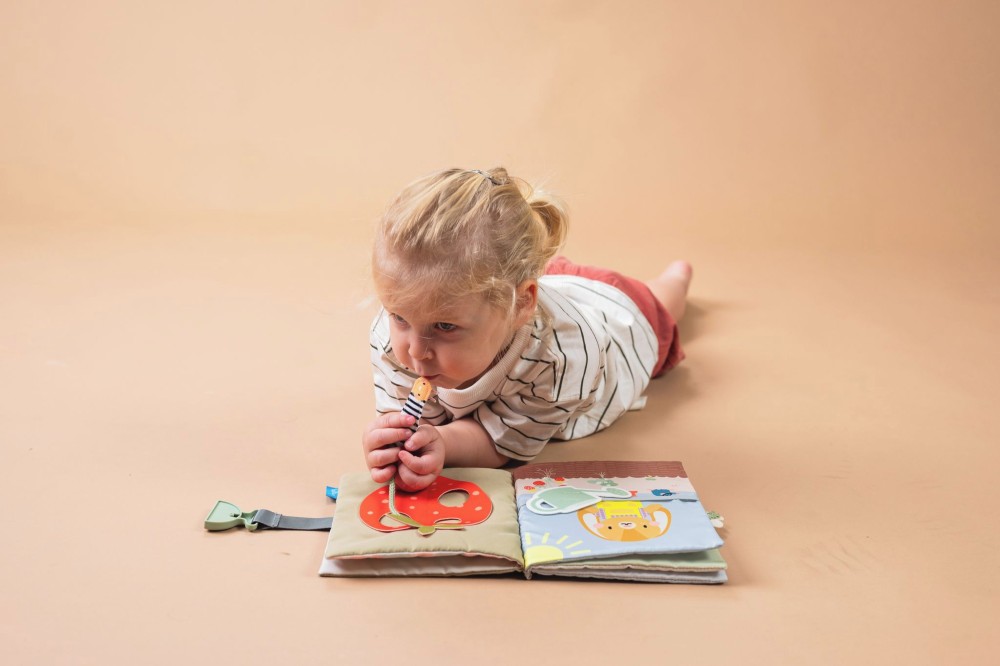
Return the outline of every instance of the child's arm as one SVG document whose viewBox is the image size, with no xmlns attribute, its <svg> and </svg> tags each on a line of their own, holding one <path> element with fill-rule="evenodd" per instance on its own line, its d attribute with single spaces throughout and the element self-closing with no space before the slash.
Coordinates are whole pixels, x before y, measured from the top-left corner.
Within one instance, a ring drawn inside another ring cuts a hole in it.
<svg viewBox="0 0 1000 666">
<path fill-rule="evenodd" d="M 463 418 L 448 424 L 445 437 L 447 456 L 447 463 L 450 466 L 499 468 L 511 460 L 498 452 L 491 438 L 485 429 L 478 422 L 471 418 Z"/>
</svg>

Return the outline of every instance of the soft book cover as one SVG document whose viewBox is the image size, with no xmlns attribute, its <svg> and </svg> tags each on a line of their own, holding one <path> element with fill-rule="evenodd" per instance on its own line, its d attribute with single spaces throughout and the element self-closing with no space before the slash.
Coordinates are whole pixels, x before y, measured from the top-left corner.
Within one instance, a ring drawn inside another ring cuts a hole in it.
<svg viewBox="0 0 1000 666">
<path fill-rule="evenodd" d="M 366 471 L 345 475 L 341 480 L 335 515 L 320 573 L 325 576 L 459 576 L 522 572 L 525 576 L 544 575 L 658 582 L 721 583 L 726 581 L 726 565 L 718 550 L 722 543 L 680 462 L 594 462 L 531 464 L 510 470 L 482 469 L 446 469 L 431 486 L 417 493 L 395 492 L 388 486 L 374 483 Z"/>
</svg>

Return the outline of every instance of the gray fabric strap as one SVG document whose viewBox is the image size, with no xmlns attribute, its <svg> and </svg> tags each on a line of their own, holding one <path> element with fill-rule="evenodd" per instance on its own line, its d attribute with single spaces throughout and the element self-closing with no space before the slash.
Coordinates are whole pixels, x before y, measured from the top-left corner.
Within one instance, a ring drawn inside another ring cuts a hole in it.
<svg viewBox="0 0 1000 666">
<path fill-rule="evenodd" d="M 333 517 L 317 518 L 310 518 L 287 516 L 264 509 L 260 509 L 255 512 L 252 522 L 261 528 L 268 529 L 303 530 L 331 530 Z"/>
</svg>

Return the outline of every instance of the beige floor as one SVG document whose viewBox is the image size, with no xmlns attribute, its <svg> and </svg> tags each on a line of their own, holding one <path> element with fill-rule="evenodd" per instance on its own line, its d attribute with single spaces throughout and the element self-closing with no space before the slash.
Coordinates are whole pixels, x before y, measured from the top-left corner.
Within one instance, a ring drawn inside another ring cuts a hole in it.
<svg viewBox="0 0 1000 666">
<path fill-rule="evenodd" d="M 867 3 L 503 3 L 5 3 L 0 10 L 0 563 L 0 653 L 15 664 L 199 663 L 480 664 L 541 663 L 996 663 L 999 584 L 997 527 L 998 414 L 1000 90 L 997 3 Z M 651 277 L 672 257 L 687 257 L 696 267 L 683 366 L 650 389 L 650 406 L 596 437 L 546 448 L 542 459 L 683 459 L 708 506 L 724 514 L 731 583 L 716 587 L 503 580 L 329 580 L 316 577 L 325 533 L 204 533 L 200 523 L 217 498 L 304 516 L 330 513 L 323 486 L 362 466 L 358 436 L 371 411 L 365 328 L 374 309 L 364 273 L 372 223 L 389 197 L 411 178 L 444 166 L 498 165 L 560 193 L 573 211 L 569 255 Z"/>
</svg>

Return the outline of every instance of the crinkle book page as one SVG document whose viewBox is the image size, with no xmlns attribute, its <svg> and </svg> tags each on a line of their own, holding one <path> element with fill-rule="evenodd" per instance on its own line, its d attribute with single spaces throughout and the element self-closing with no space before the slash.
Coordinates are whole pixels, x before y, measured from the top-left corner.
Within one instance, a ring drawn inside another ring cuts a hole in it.
<svg viewBox="0 0 1000 666">
<path fill-rule="evenodd" d="M 598 578 L 612 580 L 623 580 L 682 583 L 723 583 L 727 581 L 726 564 L 717 548 L 700 552 L 672 554 L 658 554 L 642 556 L 623 556 L 588 560 L 562 561 L 552 561 L 536 564 L 526 571 L 527 578 L 538 575 L 565 576 L 583 578 Z"/>
<path fill-rule="evenodd" d="M 657 571 L 697 573 L 712 580 L 706 582 L 721 582 L 719 575 L 711 572 L 723 570 L 726 565 L 716 550 L 722 543 L 680 462 L 602 462 L 541 463 L 525 466 L 513 471 L 525 564 L 527 572 L 568 575 L 610 577 L 613 570 L 633 570 L 632 579 L 645 579 Z"/>
<path fill-rule="evenodd" d="M 446 576 L 510 572 L 522 570 L 522 558 L 513 489 L 509 471 L 490 469 L 445 469 L 435 486 L 446 480 L 457 482 L 427 489 L 416 495 L 399 491 L 394 498 L 398 512 L 412 517 L 423 524 L 444 526 L 428 534 L 421 534 L 418 530 L 383 516 L 390 501 L 385 486 L 373 482 L 367 472 L 348 473 L 342 477 L 333 523 L 320 573 L 331 576 L 402 576 L 407 575 Z M 488 505 L 489 514 L 485 520 L 477 516 L 477 511 Z M 475 524 L 459 524 L 473 520 L 482 520 Z M 447 525 L 458 525 L 460 529 L 448 529 Z"/>
</svg>

